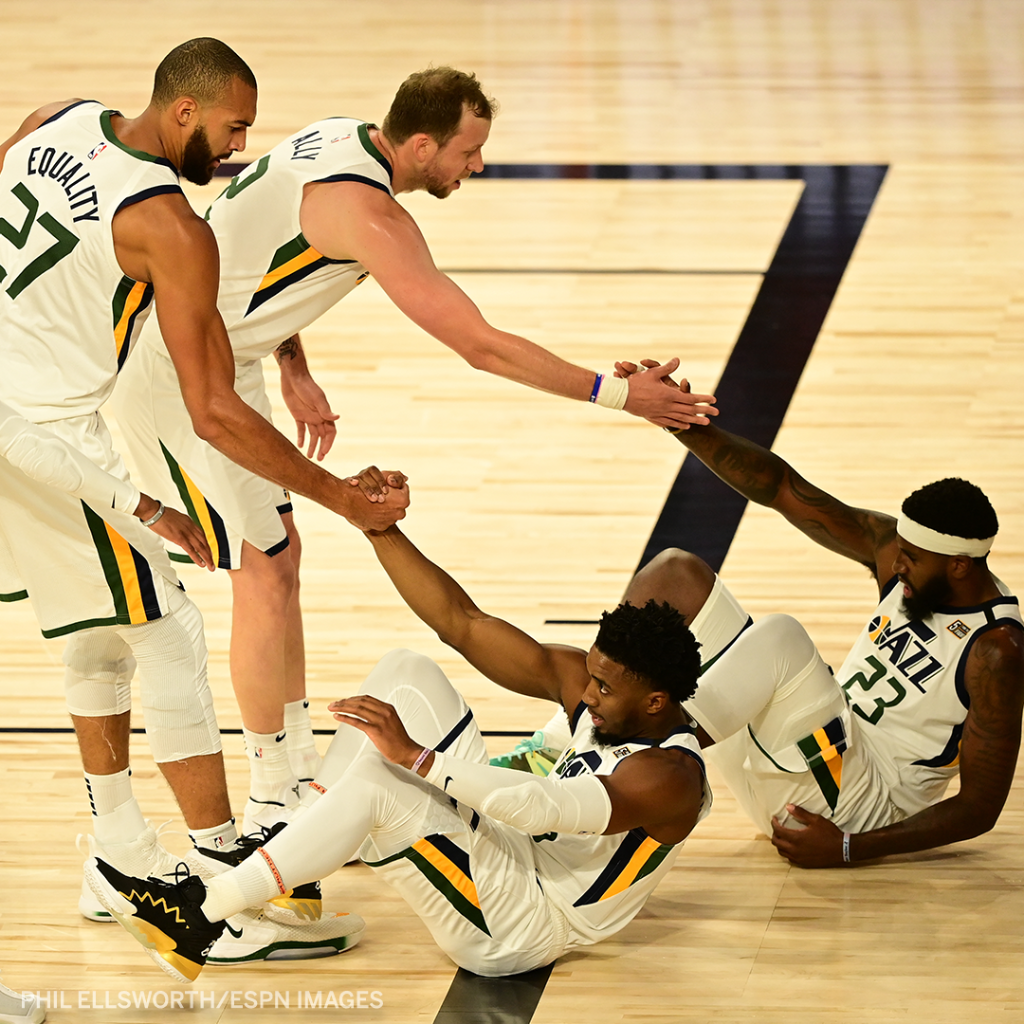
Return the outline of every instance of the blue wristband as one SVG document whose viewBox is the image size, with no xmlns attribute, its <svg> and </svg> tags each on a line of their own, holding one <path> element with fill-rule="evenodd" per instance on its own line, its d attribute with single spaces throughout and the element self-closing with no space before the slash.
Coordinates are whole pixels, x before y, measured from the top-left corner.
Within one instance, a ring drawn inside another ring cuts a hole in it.
<svg viewBox="0 0 1024 1024">
<path fill-rule="evenodd" d="M 595 380 L 589 400 L 590 403 L 596 403 L 599 392 L 604 379 L 604 375 L 599 373 L 596 376 Z"/>
</svg>

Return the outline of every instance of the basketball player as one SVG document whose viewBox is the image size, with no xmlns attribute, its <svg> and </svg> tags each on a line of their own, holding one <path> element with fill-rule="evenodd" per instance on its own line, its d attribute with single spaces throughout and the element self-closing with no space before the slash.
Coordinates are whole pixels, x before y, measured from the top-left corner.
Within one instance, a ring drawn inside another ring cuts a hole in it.
<svg viewBox="0 0 1024 1024">
<path fill-rule="evenodd" d="M 491 327 L 461 289 L 437 269 L 417 225 L 394 196 L 421 189 L 443 199 L 483 166 L 482 149 L 489 135 L 494 107 L 474 77 L 446 67 L 411 75 L 400 88 L 381 127 L 350 118 L 329 118 L 300 129 L 236 177 L 206 213 L 221 253 L 220 307 L 234 351 L 237 391 L 257 412 L 270 417 L 260 360 L 274 351 L 280 368 L 283 397 L 297 424 L 300 447 L 308 431 L 308 456 L 325 456 L 334 441 L 336 416 L 308 371 L 298 333 L 371 274 L 407 316 L 475 367 L 565 397 L 611 405 L 670 427 L 708 421 L 710 396 L 693 396 L 656 386 L 659 381 L 641 376 L 628 382 L 574 366 L 525 339 Z M 135 359 L 125 370 L 113 404 L 146 488 L 162 494 L 178 489 L 181 507 L 205 526 L 217 565 L 230 571 L 233 597 L 230 667 L 244 727 L 252 780 L 244 831 L 278 821 L 296 780 L 309 781 L 319 764 L 305 705 L 304 648 L 298 593 L 299 542 L 288 496 L 195 437 L 169 353 L 161 343 L 155 321 L 146 328 Z"/>
<path fill-rule="evenodd" d="M 192 212 L 178 186 L 178 172 L 205 183 L 221 159 L 244 146 L 246 128 L 255 116 L 256 92 L 253 74 L 235 53 L 217 40 L 199 39 L 176 48 L 159 66 L 151 105 L 133 121 L 90 100 L 56 103 L 34 112 L 0 150 L 0 399 L 23 418 L 38 423 L 114 476 L 125 476 L 99 413 L 153 301 L 161 302 L 165 340 L 177 363 L 183 395 L 198 432 L 235 459 L 357 521 L 361 527 L 388 525 L 402 516 L 408 493 L 396 488 L 386 495 L 371 481 L 369 497 L 313 465 L 233 392 L 233 360 L 216 306 L 217 252 L 210 229 Z M 30 598 L 45 636 L 70 636 L 65 654 L 68 700 L 83 757 L 97 836 L 115 860 L 148 872 L 163 856 L 131 793 L 128 768 L 129 682 L 136 660 L 141 668 L 143 708 L 154 756 L 171 786 L 198 845 L 228 846 L 235 838 L 209 689 L 201 617 L 182 592 L 162 546 L 149 530 L 163 515 L 162 506 L 141 523 L 121 508 L 94 507 L 23 473 L 3 458 L 0 471 L 0 597 Z"/>
<path fill-rule="evenodd" d="M 540 644 L 510 624 L 480 612 L 456 582 L 422 555 L 396 527 L 370 538 L 380 561 L 411 608 L 480 671 L 506 689 L 559 702 L 575 724 L 572 742 L 548 779 L 488 765 L 484 744 L 468 707 L 432 661 L 408 651 L 392 651 L 372 671 L 359 695 L 332 703 L 335 718 L 353 728 L 339 728 L 305 801 L 308 808 L 241 865 L 204 883 L 194 876 L 176 885 L 126 876 L 100 858 L 87 863 L 87 875 L 99 898 L 132 934 L 145 941 L 155 962 L 179 981 L 193 980 L 202 966 L 204 945 L 221 932 L 220 919 L 244 905 L 335 869 L 356 853 L 392 884 L 425 922 L 438 945 L 460 966 L 487 977 L 524 972 L 615 934 L 632 919 L 670 867 L 683 840 L 711 806 L 697 741 L 679 702 L 692 694 L 699 667 L 698 647 L 679 614 L 666 605 L 622 606 L 605 615 L 591 651 Z"/>
<path fill-rule="evenodd" d="M 779 853 L 801 867 L 824 867 L 932 848 L 976 837 L 995 826 L 1011 784 L 1019 746 L 1024 687 L 1024 639 L 1018 602 L 988 568 L 987 557 L 998 528 L 996 514 L 980 489 L 962 479 L 943 479 L 914 491 L 903 503 L 900 517 L 850 507 L 810 484 L 782 459 L 749 441 L 710 425 L 677 434 L 680 441 L 724 481 L 752 501 L 771 507 L 818 543 L 865 566 L 878 581 L 880 602 L 834 680 L 801 627 L 787 616 L 768 616 L 743 633 L 720 661 L 729 678 L 703 676 L 693 715 L 714 741 L 735 734 L 713 758 L 724 767 L 730 787 L 752 819 L 770 834 Z M 695 556 L 669 552 L 644 570 L 642 593 L 679 605 L 710 589 L 715 574 Z M 959 774 L 959 793 L 944 799 L 948 782 Z"/>
</svg>

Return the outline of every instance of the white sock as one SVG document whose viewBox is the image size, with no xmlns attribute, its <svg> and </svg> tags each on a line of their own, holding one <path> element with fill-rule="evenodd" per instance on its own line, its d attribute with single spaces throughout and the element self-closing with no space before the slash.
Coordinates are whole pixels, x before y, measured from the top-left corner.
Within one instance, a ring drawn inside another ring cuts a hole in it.
<svg viewBox="0 0 1024 1024">
<path fill-rule="evenodd" d="M 206 881 L 207 893 L 202 905 L 203 912 L 211 922 L 224 919 L 281 894 L 277 879 L 262 855 L 257 851 L 236 868 Z"/>
<path fill-rule="evenodd" d="M 322 760 L 317 750 L 308 711 L 309 703 L 305 698 L 284 704 L 284 724 L 289 760 L 293 771 L 300 782 L 307 782 L 315 777 Z"/>
<path fill-rule="evenodd" d="M 190 830 L 189 835 L 194 845 L 200 849 L 224 850 L 233 848 L 238 837 L 233 817 L 223 824 L 204 829 Z"/>
<path fill-rule="evenodd" d="M 262 802 L 274 802 L 285 804 L 288 792 L 295 784 L 295 777 L 290 765 L 285 732 L 261 734 L 243 728 L 243 732 L 250 769 L 250 798 Z"/>
<path fill-rule="evenodd" d="M 130 767 L 109 775 L 84 774 L 93 816 L 93 831 L 98 841 L 104 845 L 127 843 L 134 841 L 144 832 L 147 826 L 138 804 L 133 795 L 130 779 Z"/>
</svg>

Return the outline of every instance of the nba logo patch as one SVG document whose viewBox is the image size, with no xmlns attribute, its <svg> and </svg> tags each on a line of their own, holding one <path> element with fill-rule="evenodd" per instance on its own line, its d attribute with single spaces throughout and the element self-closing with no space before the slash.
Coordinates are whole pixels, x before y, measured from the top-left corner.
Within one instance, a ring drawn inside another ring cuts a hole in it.
<svg viewBox="0 0 1024 1024">
<path fill-rule="evenodd" d="M 89 153 L 87 158 L 91 161 L 96 159 L 107 147 L 107 143 L 103 142 L 94 147 Z"/>
<path fill-rule="evenodd" d="M 616 749 L 612 752 L 614 757 L 617 759 L 627 756 L 630 752 L 627 747 L 621 747 Z"/>
<path fill-rule="evenodd" d="M 970 631 L 971 628 L 958 619 L 947 626 L 947 629 L 959 639 L 964 638 Z"/>
</svg>

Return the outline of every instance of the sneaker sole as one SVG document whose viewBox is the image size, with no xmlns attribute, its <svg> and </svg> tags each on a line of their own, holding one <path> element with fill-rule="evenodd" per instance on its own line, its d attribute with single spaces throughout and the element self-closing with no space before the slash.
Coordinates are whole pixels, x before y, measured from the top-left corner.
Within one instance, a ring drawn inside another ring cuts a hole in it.
<svg viewBox="0 0 1024 1024">
<path fill-rule="evenodd" d="M 250 945 L 239 943 L 224 943 L 222 938 L 208 958 L 207 963 L 217 965 L 234 965 L 260 961 L 317 959 L 335 956 L 352 948 L 361 940 L 365 930 L 365 926 L 350 934 L 330 939 L 323 939 L 315 942 L 283 941 L 255 949 Z"/>
<path fill-rule="evenodd" d="M 181 984 L 191 984 L 198 977 L 202 967 L 176 954 L 174 941 L 158 928 L 136 916 L 135 907 L 110 885 L 91 861 L 86 863 L 85 876 L 90 888 L 100 903 L 108 909 L 112 916 L 144 949 L 147 954 L 160 969 Z"/>
</svg>

